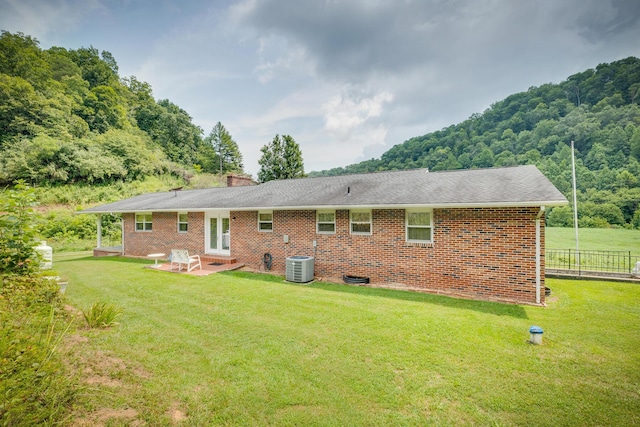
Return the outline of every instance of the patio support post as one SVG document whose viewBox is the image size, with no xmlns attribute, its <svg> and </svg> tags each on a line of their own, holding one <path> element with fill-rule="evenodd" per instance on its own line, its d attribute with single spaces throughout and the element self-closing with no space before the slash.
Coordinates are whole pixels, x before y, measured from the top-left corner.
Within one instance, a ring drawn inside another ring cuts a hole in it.
<svg viewBox="0 0 640 427">
<path fill-rule="evenodd" d="M 102 246 L 102 215 L 98 213 L 97 218 L 97 248 L 101 248 Z"/>
<path fill-rule="evenodd" d="M 536 241 L 535 256 L 536 283 L 536 303 L 539 304 L 541 303 L 541 218 L 545 211 L 545 206 L 540 206 L 540 209 L 536 217 L 535 228 Z"/>
<path fill-rule="evenodd" d="M 125 253 L 125 229 L 124 218 L 121 218 L 121 241 L 122 255 L 126 254 Z"/>
</svg>

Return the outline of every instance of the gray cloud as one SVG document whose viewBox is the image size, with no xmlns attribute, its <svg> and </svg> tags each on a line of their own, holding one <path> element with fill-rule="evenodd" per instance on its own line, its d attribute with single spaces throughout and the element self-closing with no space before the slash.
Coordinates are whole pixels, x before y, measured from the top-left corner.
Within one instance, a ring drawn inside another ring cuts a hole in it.
<svg viewBox="0 0 640 427">
<path fill-rule="evenodd" d="M 518 2 L 507 0 L 449 1 L 331 1 L 321 2 L 310 0 L 304 1 L 270 0 L 251 3 L 240 16 L 240 22 L 252 28 L 259 34 L 275 34 L 302 46 L 316 66 L 319 74 L 329 79 L 365 80 L 374 75 L 394 74 L 435 64 L 446 69 L 448 65 L 485 65 L 492 60 L 517 60 L 528 51 L 539 57 L 546 50 L 551 53 L 562 47 L 563 42 L 596 43 L 611 34 L 637 33 L 639 24 L 638 13 L 640 2 L 615 0 L 608 1 L 592 0 Z"/>
<path fill-rule="evenodd" d="M 12 31 L 21 31 L 38 37 L 45 48 L 54 44 L 72 48 L 91 45 L 114 54 L 123 75 L 133 75 L 152 84 L 156 98 L 168 98 L 189 112 L 206 133 L 220 120 L 239 143 L 249 172 L 256 173 L 259 148 L 276 134 L 291 134 L 300 143 L 308 171 L 339 166 L 380 155 L 394 144 L 459 122 L 515 92 L 546 83 L 560 81 L 577 72 L 632 55 L 640 57 L 640 0 L 300 0 L 156 1 L 0 0 L 0 27 Z"/>
<path fill-rule="evenodd" d="M 600 9 L 596 8 L 586 11 L 576 22 L 580 28 L 580 34 L 592 43 L 597 43 L 603 40 L 615 38 L 620 35 L 624 37 L 627 32 L 636 32 L 640 23 L 640 2 L 633 0 L 611 0 L 611 2 L 603 2 Z"/>
<path fill-rule="evenodd" d="M 598 62 L 620 59 L 619 52 L 638 53 L 637 41 L 640 37 L 637 1 L 601 0 L 542 1 L 530 2 L 505 0 L 453 1 L 303 1 L 270 0 L 245 3 L 245 7 L 235 16 L 242 27 L 254 31 L 256 36 L 280 37 L 303 51 L 318 79 L 348 86 L 356 98 L 356 92 L 389 91 L 394 99 L 374 122 L 384 122 L 393 131 L 388 135 L 404 135 L 398 128 L 433 130 L 437 126 L 452 124 L 486 108 L 510 93 L 548 82 L 557 82 Z"/>
</svg>

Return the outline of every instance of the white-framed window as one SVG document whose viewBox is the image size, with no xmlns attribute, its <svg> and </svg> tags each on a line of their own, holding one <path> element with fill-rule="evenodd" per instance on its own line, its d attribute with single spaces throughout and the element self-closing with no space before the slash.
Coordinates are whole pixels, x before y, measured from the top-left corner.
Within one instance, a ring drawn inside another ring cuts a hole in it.
<svg viewBox="0 0 640 427">
<path fill-rule="evenodd" d="M 273 211 L 259 211 L 258 216 L 258 231 L 269 232 L 273 231 Z"/>
<path fill-rule="evenodd" d="M 350 226 L 351 234 L 370 235 L 372 231 L 372 215 L 371 210 L 351 210 L 350 213 Z"/>
<path fill-rule="evenodd" d="M 184 233 L 188 232 L 188 213 L 180 212 L 177 215 L 177 228 L 179 233 Z"/>
<path fill-rule="evenodd" d="M 433 216 L 431 210 L 406 210 L 406 238 L 407 242 L 422 243 L 433 243 L 433 227 L 432 220 Z"/>
<path fill-rule="evenodd" d="M 135 213 L 135 232 L 142 231 L 152 231 L 152 213 Z"/>
<path fill-rule="evenodd" d="M 335 234 L 336 228 L 336 219 L 335 210 L 328 211 L 318 210 L 316 214 L 317 234 Z"/>
</svg>

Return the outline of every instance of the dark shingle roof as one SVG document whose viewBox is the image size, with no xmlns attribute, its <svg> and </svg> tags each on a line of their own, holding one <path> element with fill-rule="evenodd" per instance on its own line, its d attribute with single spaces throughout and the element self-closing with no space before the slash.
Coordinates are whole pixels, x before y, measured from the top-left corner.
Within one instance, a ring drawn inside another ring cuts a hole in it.
<svg viewBox="0 0 640 427">
<path fill-rule="evenodd" d="M 300 209 L 376 207 L 405 207 L 416 206 L 439 207 L 474 207 L 533 206 L 555 206 L 567 204 L 567 200 L 534 165 L 503 168 L 429 172 L 425 169 L 272 181 L 256 186 L 216 188 L 146 194 L 117 202 L 84 210 L 82 213 L 132 212 L 149 211 L 198 211 L 210 209 L 241 210 L 274 209 Z"/>
</svg>

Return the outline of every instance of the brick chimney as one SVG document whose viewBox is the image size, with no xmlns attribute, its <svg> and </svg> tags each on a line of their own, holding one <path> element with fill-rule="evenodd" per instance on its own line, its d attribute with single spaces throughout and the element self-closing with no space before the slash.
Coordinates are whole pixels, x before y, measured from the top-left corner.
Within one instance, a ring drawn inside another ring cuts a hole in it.
<svg viewBox="0 0 640 427">
<path fill-rule="evenodd" d="M 227 187 L 236 187 L 241 186 L 256 185 L 256 183 L 250 177 L 230 174 L 231 175 L 227 175 Z"/>
</svg>

